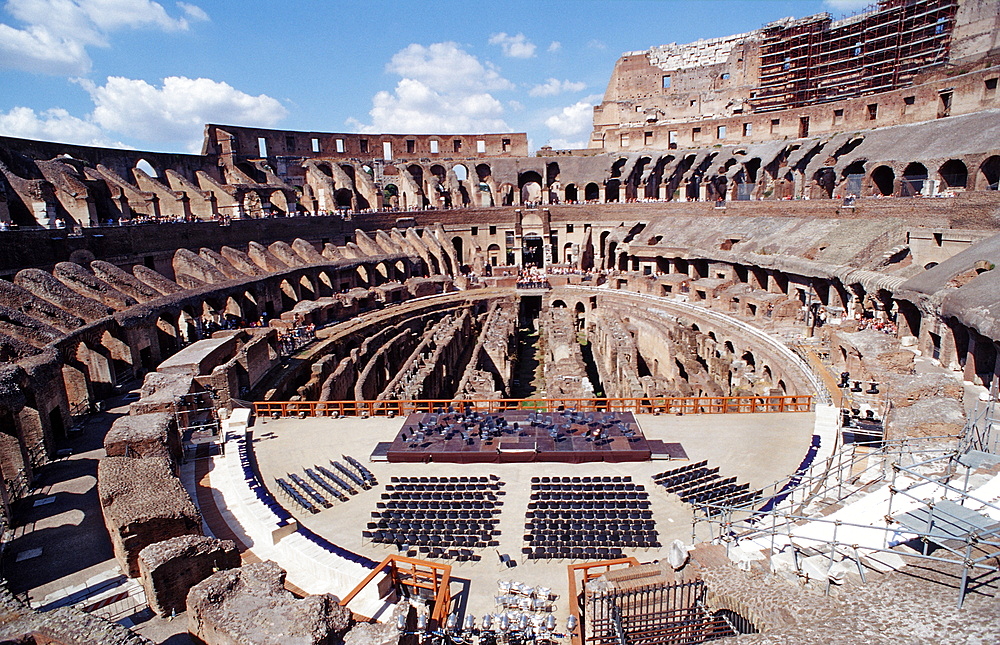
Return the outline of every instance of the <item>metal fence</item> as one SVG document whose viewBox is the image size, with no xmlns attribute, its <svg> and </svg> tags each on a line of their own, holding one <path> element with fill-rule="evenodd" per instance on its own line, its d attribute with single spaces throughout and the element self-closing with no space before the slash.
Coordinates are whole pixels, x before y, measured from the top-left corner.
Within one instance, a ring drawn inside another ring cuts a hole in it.
<svg viewBox="0 0 1000 645">
<path fill-rule="evenodd" d="M 585 645 L 685 645 L 734 636 L 741 632 L 732 623 L 725 612 L 712 613 L 705 606 L 706 585 L 702 579 L 672 584 L 647 586 L 638 589 L 606 591 L 588 595 L 585 612 L 586 624 Z M 745 618 L 736 616 L 744 633 L 757 631 Z"/>
</svg>

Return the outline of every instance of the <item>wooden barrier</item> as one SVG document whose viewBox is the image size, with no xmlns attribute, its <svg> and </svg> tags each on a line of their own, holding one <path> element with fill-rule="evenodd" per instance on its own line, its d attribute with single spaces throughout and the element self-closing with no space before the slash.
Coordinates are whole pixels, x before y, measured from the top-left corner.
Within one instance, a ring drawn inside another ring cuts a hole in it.
<svg viewBox="0 0 1000 645">
<path fill-rule="evenodd" d="M 403 416 L 415 413 L 436 413 L 452 410 L 490 413 L 511 410 L 531 410 L 539 412 L 552 412 L 569 409 L 581 412 L 632 412 L 636 414 L 720 414 L 786 412 L 807 412 L 812 410 L 813 395 L 777 396 L 610 398 L 560 399 L 458 399 L 359 401 L 262 401 L 253 403 L 256 416 L 285 417 L 364 416 Z"/>
</svg>

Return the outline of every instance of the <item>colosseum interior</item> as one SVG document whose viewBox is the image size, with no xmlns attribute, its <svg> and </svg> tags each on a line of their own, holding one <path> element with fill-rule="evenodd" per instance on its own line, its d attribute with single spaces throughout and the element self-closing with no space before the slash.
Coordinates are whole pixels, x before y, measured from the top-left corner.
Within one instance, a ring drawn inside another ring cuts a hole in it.
<svg viewBox="0 0 1000 645">
<path fill-rule="evenodd" d="M 625 53 L 615 65 L 586 150 L 529 150 L 525 133 L 384 135 L 283 131 L 208 123 L 201 154 L 165 154 L 0 137 L 0 438 L 4 581 L 0 638 L 6 643 L 635 643 L 985 643 L 1000 640 L 1000 429 L 994 429 L 1000 335 L 1000 2 L 993 0 L 882 0 L 869 11 L 837 22 L 824 13 L 720 39 Z"/>
</svg>

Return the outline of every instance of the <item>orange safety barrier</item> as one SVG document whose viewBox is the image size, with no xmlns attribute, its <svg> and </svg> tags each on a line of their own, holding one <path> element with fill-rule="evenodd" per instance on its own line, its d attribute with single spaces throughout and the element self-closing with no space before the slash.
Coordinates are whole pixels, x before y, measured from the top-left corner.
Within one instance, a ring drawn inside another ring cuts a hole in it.
<svg viewBox="0 0 1000 645">
<path fill-rule="evenodd" d="M 432 629 L 444 625 L 451 603 L 450 585 L 451 565 L 443 564 L 396 555 L 389 555 L 340 602 L 340 606 L 348 606 L 350 602 L 382 572 L 388 570 L 392 586 L 397 589 L 402 586 L 408 587 L 411 594 L 416 595 L 429 594 L 433 600 L 430 616 Z"/>
<path fill-rule="evenodd" d="M 639 565 L 638 560 L 633 557 L 627 557 L 609 560 L 594 561 L 568 565 L 568 598 L 570 613 L 577 619 L 578 627 L 570 633 L 572 645 L 581 645 L 585 639 L 585 630 L 584 619 L 580 610 L 582 598 L 587 582 L 613 569 L 635 566 Z M 577 573 L 582 573 L 582 578 L 578 580 Z"/>
<path fill-rule="evenodd" d="M 547 413 L 570 409 L 582 412 L 618 412 L 678 414 L 718 414 L 784 412 L 807 412 L 812 410 L 813 399 L 812 395 L 784 395 L 776 396 L 609 398 L 563 399 L 452 399 L 361 401 L 261 401 L 253 403 L 255 415 L 284 417 L 299 416 L 311 417 L 334 416 L 402 416 L 414 413 L 438 413 L 449 409 L 491 413 L 509 410 L 526 410 Z"/>
</svg>

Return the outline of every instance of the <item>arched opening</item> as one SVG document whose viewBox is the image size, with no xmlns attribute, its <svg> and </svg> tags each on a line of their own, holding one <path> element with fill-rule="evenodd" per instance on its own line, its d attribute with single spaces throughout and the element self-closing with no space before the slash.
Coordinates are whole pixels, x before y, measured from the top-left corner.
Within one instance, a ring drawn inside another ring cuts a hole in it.
<svg viewBox="0 0 1000 645">
<path fill-rule="evenodd" d="M 611 179 L 606 182 L 605 201 L 606 203 L 619 202 L 620 186 L 620 180 L 616 179 Z"/>
<path fill-rule="evenodd" d="M 475 167 L 478 184 L 475 193 L 479 196 L 474 200 L 474 205 L 489 207 L 495 205 L 495 197 L 491 188 L 492 172 L 489 164 L 481 163 Z"/>
<path fill-rule="evenodd" d="M 585 201 L 590 202 L 594 202 L 600 199 L 600 190 L 598 184 L 591 182 L 586 185 L 584 191 L 584 197 Z"/>
<path fill-rule="evenodd" d="M 565 201 L 572 203 L 578 201 L 578 195 L 577 186 L 574 184 L 568 184 L 565 189 Z"/>
<path fill-rule="evenodd" d="M 726 352 L 732 355 L 735 355 L 735 348 L 732 342 L 728 340 L 726 341 L 725 341 L 724 345 Z"/>
<path fill-rule="evenodd" d="M 141 159 L 136 163 L 135 168 L 142 171 L 147 175 L 152 178 L 158 178 L 159 174 L 152 164 L 145 159 Z"/>
<path fill-rule="evenodd" d="M 523 236 L 522 251 L 522 267 L 538 267 L 540 268 L 544 266 L 543 253 L 543 239 L 537 234 L 533 233 L 529 233 Z"/>
<path fill-rule="evenodd" d="M 395 184 L 389 183 L 383 189 L 382 193 L 384 206 L 390 208 L 399 208 L 399 189 Z"/>
<path fill-rule="evenodd" d="M 741 358 L 749 367 L 754 368 L 756 365 L 755 358 L 751 351 L 747 350 L 749 351 L 744 352 Z"/>
<path fill-rule="evenodd" d="M 607 257 L 608 253 L 607 248 L 607 241 L 610 235 L 610 231 L 603 231 L 599 237 L 600 257 L 602 260 Z"/>
<path fill-rule="evenodd" d="M 491 266 L 495 267 L 500 265 L 501 255 L 501 250 L 498 244 L 490 244 L 487 249 L 488 261 Z"/>
<path fill-rule="evenodd" d="M 459 265 L 464 265 L 463 246 L 463 239 L 459 236 L 454 236 L 451 241 L 453 246 L 455 250 L 457 260 Z"/>
<path fill-rule="evenodd" d="M 858 197 L 862 195 L 862 186 L 865 175 L 865 163 L 862 159 L 853 162 L 846 167 L 842 173 L 843 182 L 843 196 L 853 196 Z"/>
<path fill-rule="evenodd" d="M 563 300 L 559 299 L 554 301 L 553 301 L 551 306 L 554 308 L 567 308 L 567 305 Z"/>
<path fill-rule="evenodd" d="M 359 280 L 358 285 L 370 286 L 370 275 L 366 267 L 362 266 L 358 266 L 355 272 Z"/>
<path fill-rule="evenodd" d="M 160 352 L 160 359 L 162 360 L 174 354 L 179 348 L 178 335 L 176 327 L 174 323 L 166 313 L 159 315 L 156 324 L 157 336 Z"/>
<path fill-rule="evenodd" d="M 822 191 L 822 195 L 827 198 L 832 197 L 836 182 L 836 174 L 833 168 L 829 167 L 823 167 L 814 174 L 814 180 L 818 188 Z"/>
<path fill-rule="evenodd" d="M 559 201 L 559 197 L 555 190 L 558 185 L 560 169 L 557 162 L 548 162 L 546 166 L 545 189 L 548 194 L 548 203 L 556 203 Z"/>
<path fill-rule="evenodd" d="M 316 290 L 308 276 L 302 276 L 299 281 L 301 298 L 304 300 L 316 300 L 317 295 Z"/>
<path fill-rule="evenodd" d="M 456 177 L 459 181 L 464 182 L 468 180 L 468 170 L 466 166 L 462 164 L 455 164 L 452 169 Z"/>
<path fill-rule="evenodd" d="M 980 166 L 980 172 L 982 179 L 982 190 L 1000 190 L 1000 156 L 995 155 L 986 159 Z"/>
<path fill-rule="evenodd" d="M 963 189 L 967 187 L 968 179 L 968 171 L 966 165 L 961 160 L 953 159 L 946 162 L 940 167 L 939 172 L 942 182 L 947 189 L 961 188 Z"/>
<path fill-rule="evenodd" d="M 525 204 L 540 203 L 542 199 L 542 177 L 537 171 L 528 171 L 520 174 L 518 180 L 520 195 L 520 203 Z"/>
<path fill-rule="evenodd" d="M 298 297 L 292 285 L 286 280 L 282 280 L 279 289 L 281 296 L 281 311 L 287 311 L 292 309 L 298 301 Z"/>
<path fill-rule="evenodd" d="M 900 189 L 900 195 L 905 197 L 918 195 L 924 191 L 925 183 L 928 177 L 927 168 L 922 164 L 914 162 L 907 165 L 903 172 Z"/>
<path fill-rule="evenodd" d="M 871 177 L 878 195 L 889 196 L 893 194 L 895 176 L 893 170 L 889 167 L 884 165 L 876 168 L 872 171 Z"/>
<path fill-rule="evenodd" d="M 201 339 L 200 326 L 200 321 L 196 321 L 196 316 L 190 312 L 187 308 L 181 310 L 178 319 L 178 326 L 181 339 L 184 345 L 190 344 Z"/>
<path fill-rule="evenodd" d="M 563 246 L 563 251 L 564 263 L 572 265 L 576 261 L 576 257 L 573 250 L 573 244 L 568 242 Z"/>
<path fill-rule="evenodd" d="M 514 205 L 515 193 L 515 187 L 509 183 L 504 183 L 499 186 L 500 202 L 504 206 L 510 206 Z"/>
</svg>

